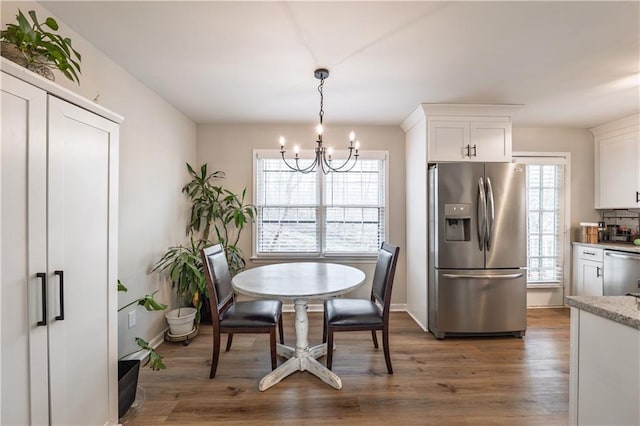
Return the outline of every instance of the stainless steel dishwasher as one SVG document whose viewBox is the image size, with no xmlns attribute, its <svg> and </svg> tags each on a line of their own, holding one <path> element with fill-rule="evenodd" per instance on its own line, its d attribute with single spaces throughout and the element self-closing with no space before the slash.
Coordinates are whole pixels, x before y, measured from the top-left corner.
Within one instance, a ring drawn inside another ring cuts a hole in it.
<svg viewBox="0 0 640 426">
<path fill-rule="evenodd" d="M 624 295 L 629 292 L 640 292 L 640 254 L 610 250 L 604 250 L 603 281 L 603 295 L 608 296 Z"/>
</svg>

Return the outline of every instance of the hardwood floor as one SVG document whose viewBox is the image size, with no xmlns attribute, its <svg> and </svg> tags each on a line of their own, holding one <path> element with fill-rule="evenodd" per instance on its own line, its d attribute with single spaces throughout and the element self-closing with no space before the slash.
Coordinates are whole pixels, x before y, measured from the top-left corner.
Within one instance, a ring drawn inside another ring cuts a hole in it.
<svg viewBox="0 0 640 426">
<path fill-rule="evenodd" d="M 440 341 L 420 329 L 406 313 L 391 313 L 391 354 L 395 374 L 387 375 L 382 349 L 374 350 L 369 332 L 338 333 L 335 337 L 337 349 L 334 354 L 333 370 L 342 378 L 343 390 L 335 390 L 307 372 L 295 373 L 264 393 L 258 390 L 259 380 L 271 370 L 267 335 L 235 335 L 231 352 L 222 351 L 216 378 L 209 381 L 212 336 L 210 326 L 203 325 L 198 336 L 186 347 L 178 343 L 165 343 L 158 347 L 169 370 L 154 372 L 147 368 L 141 369 L 140 384 L 146 391 L 146 400 L 129 425 L 187 424 L 226 424 L 297 425 L 301 424 L 474 425 L 566 425 L 568 421 L 569 343 L 569 309 L 530 309 L 528 313 L 528 331 L 523 339 L 508 337 L 478 338 L 450 338 Z M 310 343 L 321 342 L 322 313 L 310 313 Z M 292 313 L 284 313 L 285 343 L 292 345 L 295 341 Z"/>
</svg>

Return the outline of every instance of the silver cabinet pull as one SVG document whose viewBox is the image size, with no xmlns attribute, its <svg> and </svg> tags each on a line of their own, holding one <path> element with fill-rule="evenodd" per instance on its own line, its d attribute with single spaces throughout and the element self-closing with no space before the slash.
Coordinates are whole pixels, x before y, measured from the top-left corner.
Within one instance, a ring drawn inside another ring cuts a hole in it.
<svg viewBox="0 0 640 426">
<path fill-rule="evenodd" d="M 489 274 L 485 275 L 479 274 L 443 274 L 442 276 L 446 278 L 459 279 L 513 279 L 523 277 L 523 273 L 514 273 L 512 274 Z"/>
</svg>

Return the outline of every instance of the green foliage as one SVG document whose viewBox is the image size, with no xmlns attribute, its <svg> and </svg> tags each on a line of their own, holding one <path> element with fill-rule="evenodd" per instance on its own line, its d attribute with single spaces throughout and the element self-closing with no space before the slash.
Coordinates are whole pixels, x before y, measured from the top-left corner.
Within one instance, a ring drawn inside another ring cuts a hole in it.
<svg viewBox="0 0 640 426">
<path fill-rule="evenodd" d="M 242 229 L 254 219 L 256 210 L 252 204 L 245 204 L 246 187 L 239 196 L 213 182 L 226 177 L 222 171 L 207 172 L 207 164 L 203 164 L 197 172 L 188 162 L 186 165 L 191 179 L 182 189 L 191 202 L 191 212 L 186 232 L 190 240 L 190 245 L 170 246 L 151 271 L 165 271 L 176 288 L 178 295 L 185 297 L 185 302 L 196 308 L 196 324 L 200 323 L 200 309 L 203 302 L 202 295 L 209 296 L 200 253 L 202 249 L 217 242 L 224 247 L 232 277 L 244 268 L 246 263 L 240 249 L 237 246 Z"/>
<path fill-rule="evenodd" d="M 190 303 L 197 309 L 196 314 L 196 323 L 200 322 L 200 308 L 202 304 L 202 300 L 201 295 L 208 295 L 206 280 L 203 270 L 202 259 L 199 251 L 208 244 L 206 240 L 195 240 L 191 235 L 189 247 L 181 245 L 170 247 L 156 264 L 152 271 L 167 271 L 170 278 L 177 291 L 178 295 L 185 298 L 185 303 Z"/>
<path fill-rule="evenodd" d="M 187 168 L 192 180 L 184 186 L 182 190 L 190 199 L 192 204 L 189 224 L 187 228 L 188 233 L 201 233 L 202 240 L 219 242 L 224 247 L 229 265 L 230 272 L 232 276 L 244 269 L 246 263 L 240 249 L 237 246 L 241 233 L 245 226 L 254 220 L 256 213 L 256 208 L 251 204 L 245 204 L 246 188 L 238 195 L 229 190 L 214 184 L 215 180 L 225 178 L 224 172 L 218 171 L 208 173 L 207 164 L 203 164 L 198 172 L 192 166 L 187 163 Z"/>
<path fill-rule="evenodd" d="M 27 13 L 33 22 L 31 23 L 19 9 L 16 18 L 17 24 L 7 24 L 5 29 L 0 32 L 0 40 L 15 45 L 22 53 L 28 65 L 37 64 L 59 69 L 67 78 L 79 84 L 81 54 L 72 47 L 72 41 L 55 33 L 58 29 L 58 23 L 51 17 L 46 18 L 41 24 L 37 19 L 36 12 L 32 10 Z"/>
<path fill-rule="evenodd" d="M 166 367 L 162 361 L 162 357 L 145 340 L 136 336 L 135 341 L 141 348 L 126 355 L 122 358 L 144 350 L 148 351 L 149 357 L 149 366 L 155 371 L 162 369 L 166 369 Z M 154 299 L 154 295 L 158 292 L 156 291 L 150 295 L 146 295 L 129 303 L 126 305 L 118 309 L 119 312 L 126 308 L 135 304 L 142 306 L 148 311 L 161 311 L 167 308 L 167 305 L 158 302 Z M 118 280 L 118 292 L 126 292 L 128 291 L 127 287 L 122 284 L 120 280 Z"/>
</svg>

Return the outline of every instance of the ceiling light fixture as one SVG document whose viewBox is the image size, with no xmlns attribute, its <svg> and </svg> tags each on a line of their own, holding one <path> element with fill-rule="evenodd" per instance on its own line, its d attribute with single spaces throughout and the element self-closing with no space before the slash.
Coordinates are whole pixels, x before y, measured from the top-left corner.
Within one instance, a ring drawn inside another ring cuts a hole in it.
<svg viewBox="0 0 640 426">
<path fill-rule="evenodd" d="M 315 158 L 311 164 L 305 167 L 300 167 L 300 153 L 299 148 L 296 144 L 294 147 L 295 158 L 294 156 L 295 165 L 291 165 L 285 157 L 286 152 L 284 148 L 285 142 L 285 138 L 280 136 L 280 152 L 283 160 L 289 169 L 306 174 L 315 171 L 318 166 L 325 175 L 331 172 L 347 172 L 353 169 L 358 160 L 360 143 L 359 141 L 355 141 L 355 133 L 352 131 L 349 136 L 350 143 L 348 157 L 342 164 L 335 167 L 333 157 L 333 151 L 332 147 L 326 148 L 323 145 L 323 118 L 324 114 L 323 105 L 323 89 L 324 81 L 329 75 L 329 70 L 322 68 L 314 70 L 314 76 L 321 81 L 317 89 L 320 94 L 319 124 L 316 128 L 318 136 L 316 141 L 317 145 L 315 149 Z"/>
</svg>

